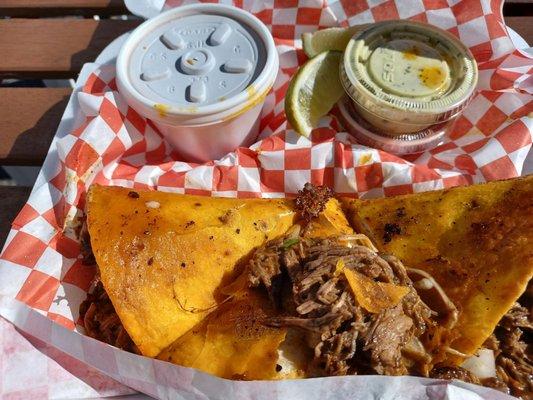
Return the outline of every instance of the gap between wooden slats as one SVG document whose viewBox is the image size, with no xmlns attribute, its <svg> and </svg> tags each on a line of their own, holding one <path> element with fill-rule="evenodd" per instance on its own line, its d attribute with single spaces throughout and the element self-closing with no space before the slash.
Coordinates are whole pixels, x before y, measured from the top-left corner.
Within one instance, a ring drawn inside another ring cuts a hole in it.
<svg viewBox="0 0 533 400">
<path fill-rule="evenodd" d="M 38 18 L 65 15 L 80 15 L 87 16 L 98 15 L 102 16 L 126 14 L 128 12 L 124 4 L 123 0 L 0 0 L 0 16 L 23 17 Z"/>
</svg>

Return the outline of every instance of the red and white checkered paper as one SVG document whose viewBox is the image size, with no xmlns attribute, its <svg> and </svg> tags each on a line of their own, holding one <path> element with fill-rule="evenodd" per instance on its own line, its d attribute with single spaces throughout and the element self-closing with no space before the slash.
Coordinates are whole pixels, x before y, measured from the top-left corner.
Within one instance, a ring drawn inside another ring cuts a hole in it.
<svg viewBox="0 0 533 400">
<path fill-rule="evenodd" d="M 325 397 L 320 387 L 353 392 L 361 384 L 359 378 L 326 379 L 317 384 L 306 381 L 306 387 L 293 383 L 258 383 L 228 382 L 188 369 L 126 353 L 83 336 L 78 313 L 79 304 L 85 297 L 96 270 L 81 263 L 79 245 L 75 232 L 84 208 L 86 190 L 93 183 L 155 189 L 180 193 L 232 197 L 291 197 L 307 182 L 329 185 L 340 195 L 369 198 L 432 190 L 496 179 L 519 176 L 532 143 L 533 123 L 528 113 L 533 112 L 533 59 L 512 46 L 501 17 L 501 1 L 477 0 L 369 0 L 365 1 L 275 0 L 268 1 L 234 0 L 234 4 L 251 12 L 268 25 L 275 39 L 280 57 L 280 70 L 272 92 L 268 95 L 262 112 L 260 141 L 249 148 L 241 148 L 219 160 L 200 165 L 181 162 L 153 125 L 130 108 L 117 91 L 113 66 L 97 68 L 83 84 L 83 90 L 77 95 L 83 122 L 68 134 L 54 140 L 36 187 L 14 222 L 0 259 L 0 314 L 31 335 L 133 388 L 158 397 L 167 397 L 177 394 L 194 397 L 222 397 L 217 393 L 264 396 L 255 390 L 276 390 L 286 394 L 293 390 L 310 398 Z M 325 117 L 309 139 L 300 137 L 287 127 L 283 109 L 283 100 L 290 78 L 306 59 L 299 38 L 302 33 L 332 26 L 345 26 L 395 18 L 405 18 L 432 23 L 453 33 L 470 47 L 480 66 L 479 92 L 457 121 L 451 135 L 444 144 L 432 150 L 402 158 L 357 144 L 333 117 Z M 407 378 L 376 377 L 376 382 L 403 390 Z M 478 388 L 477 392 L 488 398 L 497 398 L 500 394 Z M 436 385 L 443 390 L 463 390 L 447 385 Z M 168 1 L 166 7 L 176 6 L 185 2 Z M 428 381 L 417 380 L 423 388 Z"/>
</svg>

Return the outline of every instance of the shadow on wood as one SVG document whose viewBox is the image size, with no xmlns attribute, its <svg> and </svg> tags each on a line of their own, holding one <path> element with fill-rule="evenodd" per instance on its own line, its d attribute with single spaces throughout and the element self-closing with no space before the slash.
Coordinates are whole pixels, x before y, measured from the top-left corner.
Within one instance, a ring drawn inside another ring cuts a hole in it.
<svg viewBox="0 0 533 400">
<path fill-rule="evenodd" d="M 0 118 L 2 122 L 0 148 L 0 165 L 31 165 L 40 166 L 43 162 L 60 120 L 68 101 L 71 89 L 29 88 L 0 88 Z"/>
<path fill-rule="evenodd" d="M 96 58 L 104 49 L 108 45 L 115 39 L 123 34 L 132 30 L 142 23 L 144 21 L 136 20 L 120 21 L 112 20 L 101 20 L 94 28 L 92 34 L 86 47 L 72 55 L 70 64 L 72 68 L 77 71 L 81 70 L 83 64 L 90 62 L 94 62 Z"/>
</svg>

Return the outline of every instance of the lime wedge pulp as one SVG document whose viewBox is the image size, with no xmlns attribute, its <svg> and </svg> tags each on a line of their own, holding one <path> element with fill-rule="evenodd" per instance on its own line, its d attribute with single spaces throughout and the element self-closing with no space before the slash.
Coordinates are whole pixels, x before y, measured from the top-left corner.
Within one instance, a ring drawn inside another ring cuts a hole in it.
<svg viewBox="0 0 533 400">
<path fill-rule="evenodd" d="M 324 29 L 313 32 L 307 32 L 302 35 L 302 41 L 303 49 L 306 55 L 311 58 L 324 51 L 331 50 L 344 51 L 351 37 L 358 32 L 365 28 L 370 24 L 363 24 L 346 28 L 336 27 Z"/>
<path fill-rule="evenodd" d="M 334 105 L 345 93 L 340 81 L 339 74 L 340 63 L 344 53 L 332 50 L 321 53 L 306 62 L 292 79 L 286 94 L 285 103 L 285 110 L 287 118 L 294 129 L 300 134 L 307 137 L 311 134 L 312 129 L 316 127 L 320 118 L 328 113 Z"/>
</svg>

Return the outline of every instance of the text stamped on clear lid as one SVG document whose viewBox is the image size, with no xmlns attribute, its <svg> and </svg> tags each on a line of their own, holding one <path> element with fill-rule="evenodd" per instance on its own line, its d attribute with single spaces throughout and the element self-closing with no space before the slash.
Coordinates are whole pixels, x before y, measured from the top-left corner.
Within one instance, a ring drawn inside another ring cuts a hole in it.
<svg viewBox="0 0 533 400">
<path fill-rule="evenodd" d="M 440 53 L 425 43 L 404 39 L 398 39 L 387 43 L 386 47 L 380 47 L 371 53 L 369 60 L 369 72 L 384 90 L 400 96 L 411 97 L 423 97 L 446 91 L 450 85 L 451 79 L 449 66 Z"/>
</svg>

